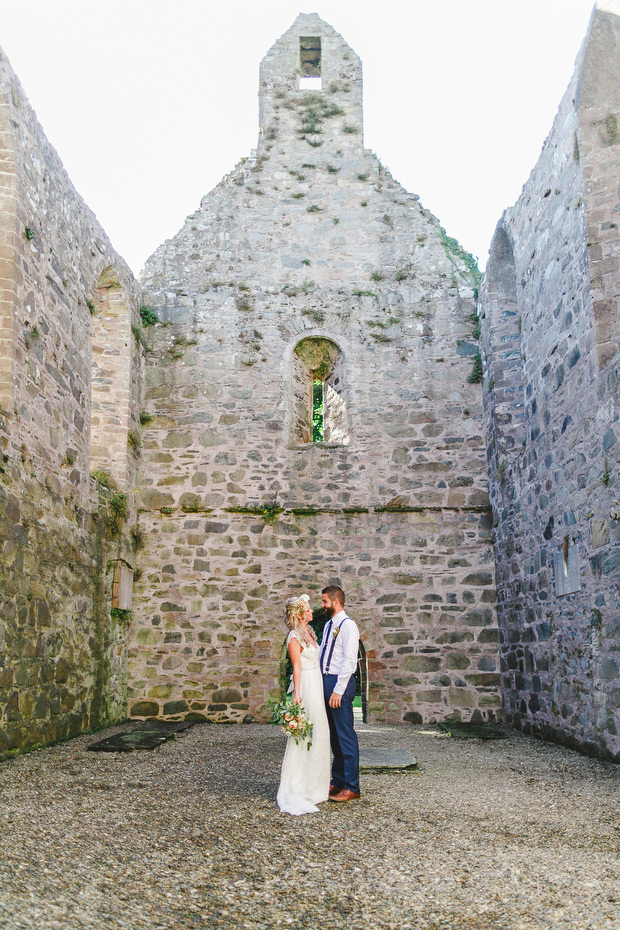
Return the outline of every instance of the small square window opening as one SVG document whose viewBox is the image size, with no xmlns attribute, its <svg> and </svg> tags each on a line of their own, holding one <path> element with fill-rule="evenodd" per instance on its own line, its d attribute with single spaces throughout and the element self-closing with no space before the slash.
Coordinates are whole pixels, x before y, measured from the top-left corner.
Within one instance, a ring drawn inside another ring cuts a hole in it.
<svg viewBox="0 0 620 930">
<path fill-rule="evenodd" d="M 299 69 L 300 77 L 300 89 L 305 90 L 322 90 L 321 67 L 321 41 L 320 37 L 300 37 L 300 65 Z"/>
</svg>

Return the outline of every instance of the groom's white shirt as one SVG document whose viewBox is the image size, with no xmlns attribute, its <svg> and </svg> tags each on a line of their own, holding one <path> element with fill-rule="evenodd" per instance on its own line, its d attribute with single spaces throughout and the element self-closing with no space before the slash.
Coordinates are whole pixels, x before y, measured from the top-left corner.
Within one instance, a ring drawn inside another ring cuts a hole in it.
<svg viewBox="0 0 620 930">
<path fill-rule="evenodd" d="M 359 631 L 355 622 L 342 610 L 331 618 L 330 643 L 322 643 L 321 654 L 321 670 L 323 668 L 331 647 L 331 640 L 335 629 L 340 626 L 340 631 L 335 641 L 332 657 L 330 662 L 329 673 L 339 677 L 332 692 L 342 695 L 345 691 L 351 675 L 355 673 L 358 658 L 359 636 Z M 327 623 L 324 629 L 327 630 Z M 346 622 L 342 622 L 346 618 Z"/>
</svg>

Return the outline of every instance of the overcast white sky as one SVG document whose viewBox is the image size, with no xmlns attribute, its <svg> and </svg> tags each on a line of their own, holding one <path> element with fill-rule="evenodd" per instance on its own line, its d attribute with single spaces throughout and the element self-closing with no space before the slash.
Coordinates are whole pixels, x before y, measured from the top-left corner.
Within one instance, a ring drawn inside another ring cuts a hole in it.
<svg viewBox="0 0 620 930">
<path fill-rule="evenodd" d="M 158 244 L 174 235 L 205 194 L 257 143 L 258 62 L 300 12 L 317 12 L 336 29 L 362 58 L 364 69 L 366 147 L 373 149 L 401 184 L 418 195 L 448 231 L 485 264 L 493 231 L 504 208 L 514 203 L 539 154 L 570 76 L 590 17 L 593 0 L 324 0 L 301 7 L 299 0 L 97 0 L 0 0 L 0 43 L 16 71 L 50 141 L 58 151 L 78 191 L 96 213 L 114 245 L 137 273 Z"/>
</svg>

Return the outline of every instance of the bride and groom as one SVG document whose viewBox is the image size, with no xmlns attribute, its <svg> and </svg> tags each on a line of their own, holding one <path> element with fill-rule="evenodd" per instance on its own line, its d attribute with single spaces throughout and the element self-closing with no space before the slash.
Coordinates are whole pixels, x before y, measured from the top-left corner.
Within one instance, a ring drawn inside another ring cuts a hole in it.
<svg viewBox="0 0 620 930">
<path fill-rule="evenodd" d="M 293 669 L 292 686 L 294 701 L 301 704 L 313 726 L 311 748 L 305 742 L 288 739 L 282 766 L 277 802 L 281 811 L 296 815 L 319 811 L 316 805 L 324 801 L 345 802 L 359 797 L 359 747 L 353 724 L 353 701 L 356 689 L 355 682 L 359 637 L 357 625 L 344 611 L 345 595 L 340 587 L 329 586 L 322 590 L 322 605 L 329 618 L 325 626 L 320 648 L 310 623 L 313 616 L 308 594 L 286 600 L 286 622 L 290 629 L 287 645 Z M 330 744 L 333 757 L 330 775 Z"/>
</svg>

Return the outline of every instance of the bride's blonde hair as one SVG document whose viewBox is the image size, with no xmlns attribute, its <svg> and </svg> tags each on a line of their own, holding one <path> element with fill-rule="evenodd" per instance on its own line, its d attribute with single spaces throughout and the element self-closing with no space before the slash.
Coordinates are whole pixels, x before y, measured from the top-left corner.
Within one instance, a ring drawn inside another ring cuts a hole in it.
<svg viewBox="0 0 620 930">
<path fill-rule="evenodd" d="M 285 603 L 285 615 L 287 627 L 292 630 L 296 630 L 299 626 L 306 610 L 310 605 L 310 599 L 307 593 L 299 596 L 288 598 Z"/>
</svg>

